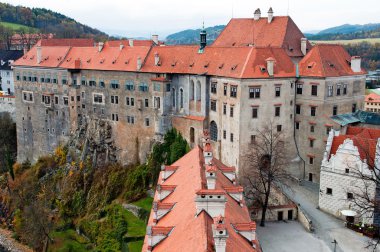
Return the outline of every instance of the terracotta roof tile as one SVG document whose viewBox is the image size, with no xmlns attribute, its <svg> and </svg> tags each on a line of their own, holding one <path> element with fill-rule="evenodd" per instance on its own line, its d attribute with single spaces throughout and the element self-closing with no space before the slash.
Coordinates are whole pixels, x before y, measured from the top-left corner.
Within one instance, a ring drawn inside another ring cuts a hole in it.
<svg viewBox="0 0 380 252">
<path fill-rule="evenodd" d="M 375 93 L 371 93 L 365 97 L 365 102 L 380 102 L 380 95 L 379 95 Z"/>
</svg>

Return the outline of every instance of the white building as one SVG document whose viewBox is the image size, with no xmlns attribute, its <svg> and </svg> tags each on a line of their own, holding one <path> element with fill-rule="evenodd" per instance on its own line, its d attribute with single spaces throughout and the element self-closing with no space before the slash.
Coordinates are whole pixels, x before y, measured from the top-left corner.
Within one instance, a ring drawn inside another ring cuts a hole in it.
<svg viewBox="0 0 380 252">
<path fill-rule="evenodd" d="M 342 211 L 345 210 L 351 210 L 352 214 L 356 213 L 354 221 L 372 224 L 376 222 L 373 210 L 369 212 L 363 212 L 363 209 L 359 207 L 357 203 L 363 203 L 368 206 L 369 204 L 359 196 L 365 193 L 371 199 L 375 199 L 376 186 L 373 181 L 365 180 L 361 178 L 362 175 L 370 177 L 373 176 L 374 166 L 378 168 L 379 148 L 379 144 L 380 130 L 374 129 L 355 127 L 348 127 L 345 135 L 338 131 L 331 130 L 328 137 L 324 156 L 321 167 L 319 205 L 320 209 L 338 217 L 343 219 L 346 217 Z"/>
<path fill-rule="evenodd" d="M 14 93 L 14 80 L 13 76 L 12 63 L 16 60 L 23 56 L 23 51 L 9 50 L 0 50 L 0 78 L 1 76 L 0 83 L 1 89 L 6 93 L 4 94 L 13 95 Z"/>
</svg>

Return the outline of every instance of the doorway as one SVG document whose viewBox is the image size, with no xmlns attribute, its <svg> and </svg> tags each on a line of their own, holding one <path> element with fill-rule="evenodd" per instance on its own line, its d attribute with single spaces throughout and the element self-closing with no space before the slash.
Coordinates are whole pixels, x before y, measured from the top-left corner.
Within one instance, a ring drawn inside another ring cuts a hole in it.
<svg viewBox="0 0 380 252">
<path fill-rule="evenodd" d="M 277 217 L 278 221 L 282 221 L 283 219 L 283 211 L 281 211 L 277 212 L 278 217 L 277 215 Z"/>
<path fill-rule="evenodd" d="M 309 173 L 309 176 L 308 181 L 313 182 L 313 174 L 311 173 Z"/>
<path fill-rule="evenodd" d="M 288 220 L 293 220 L 293 210 L 288 210 Z"/>
</svg>

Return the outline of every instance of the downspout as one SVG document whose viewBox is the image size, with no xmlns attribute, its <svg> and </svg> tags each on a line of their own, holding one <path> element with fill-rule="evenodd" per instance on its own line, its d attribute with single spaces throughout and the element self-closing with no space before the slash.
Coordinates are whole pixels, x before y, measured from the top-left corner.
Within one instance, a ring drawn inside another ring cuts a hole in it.
<svg viewBox="0 0 380 252">
<path fill-rule="evenodd" d="M 293 108 L 294 112 L 293 121 L 293 136 L 295 145 L 297 152 L 298 157 L 302 160 L 303 164 L 303 180 L 305 180 L 306 172 L 305 168 L 306 164 L 305 160 L 301 157 L 299 150 L 298 144 L 296 138 L 296 130 L 295 126 L 296 120 L 296 111 L 297 93 L 297 88 L 298 80 L 300 79 L 299 74 L 299 66 L 297 62 L 296 67 L 296 80 L 294 86 L 294 103 Z"/>
</svg>

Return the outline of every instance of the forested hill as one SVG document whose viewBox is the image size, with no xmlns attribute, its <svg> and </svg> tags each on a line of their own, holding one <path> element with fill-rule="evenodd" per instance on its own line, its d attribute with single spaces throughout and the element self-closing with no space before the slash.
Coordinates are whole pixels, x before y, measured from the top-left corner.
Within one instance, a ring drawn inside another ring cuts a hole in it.
<svg viewBox="0 0 380 252">
<path fill-rule="evenodd" d="M 90 37 L 99 38 L 108 36 L 105 33 L 78 22 L 73 19 L 59 13 L 50 10 L 38 8 L 31 8 L 19 6 L 15 6 L 4 3 L 0 3 L 0 21 L 30 27 L 32 32 L 33 28 L 37 28 L 42 33 L 54 33 L 56 38 L 69 38 Z M 29 32 L 27 30 L 23 32 Z"/>
</svg>

